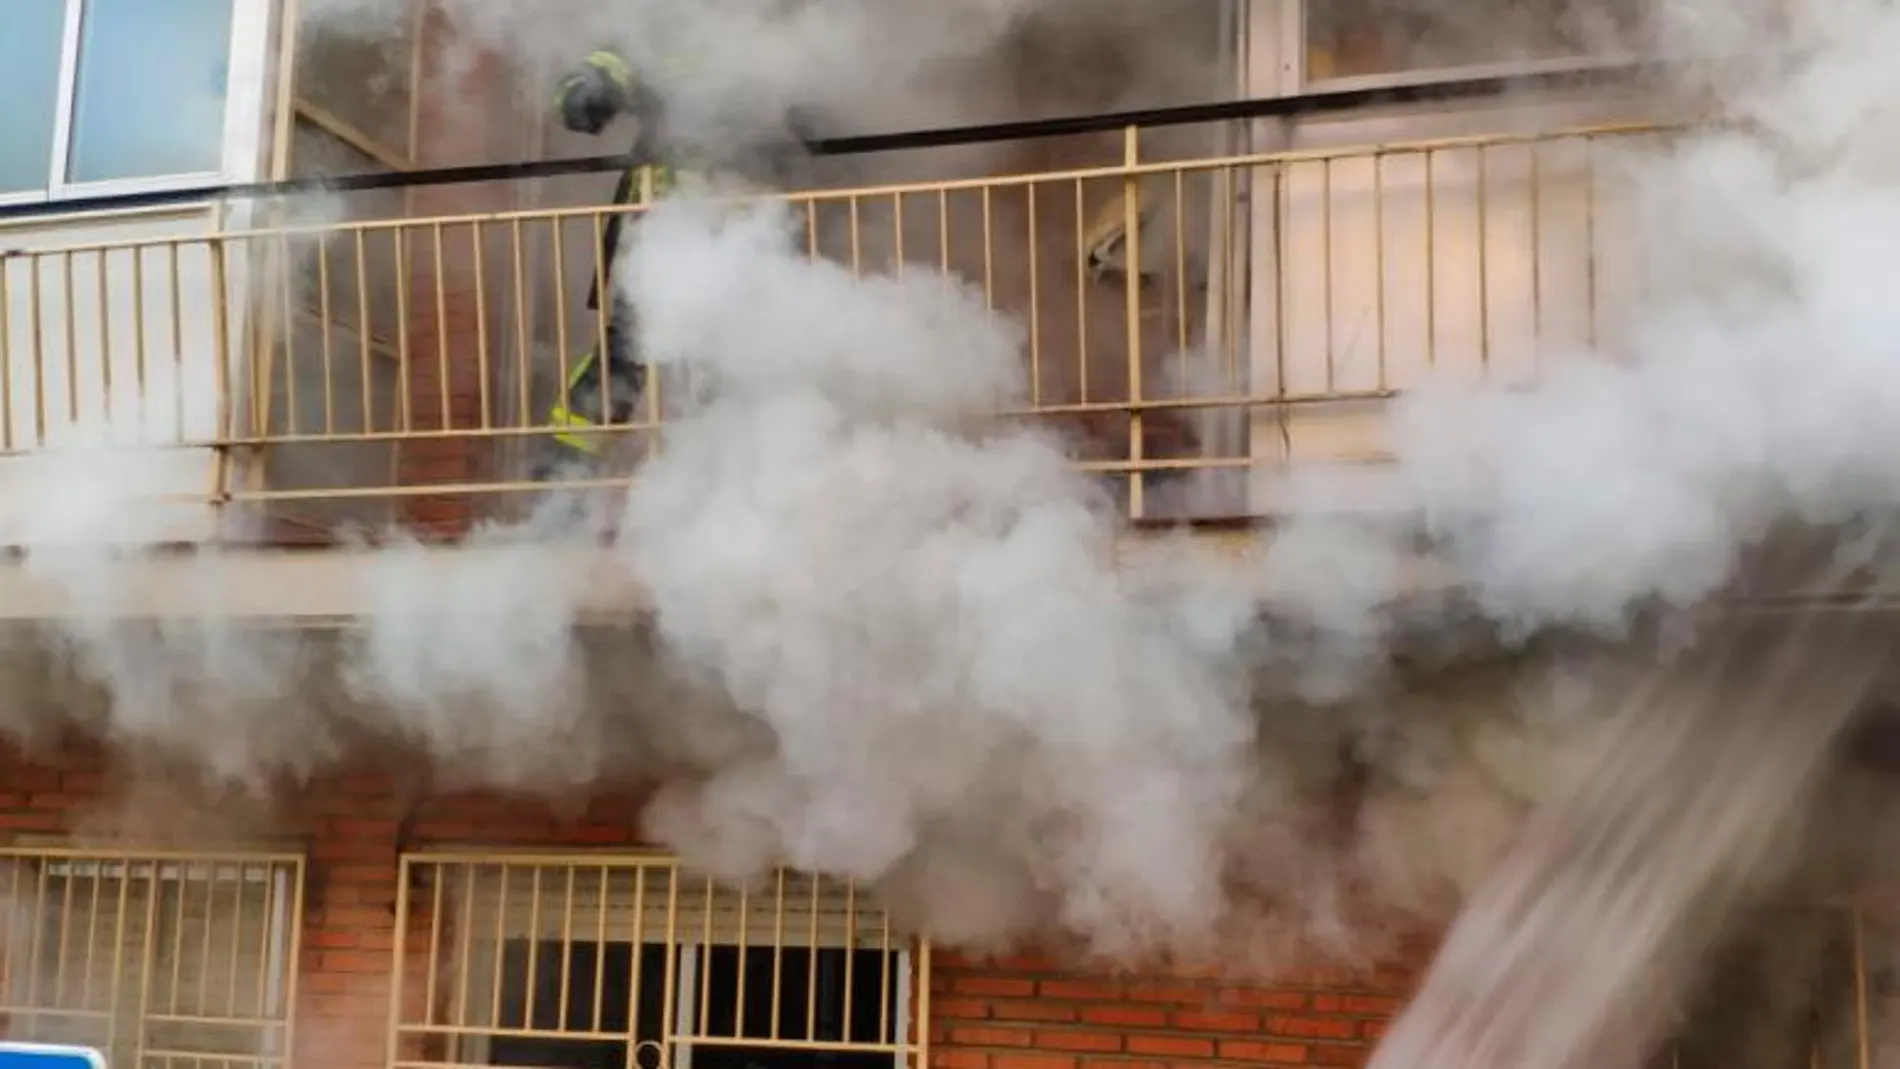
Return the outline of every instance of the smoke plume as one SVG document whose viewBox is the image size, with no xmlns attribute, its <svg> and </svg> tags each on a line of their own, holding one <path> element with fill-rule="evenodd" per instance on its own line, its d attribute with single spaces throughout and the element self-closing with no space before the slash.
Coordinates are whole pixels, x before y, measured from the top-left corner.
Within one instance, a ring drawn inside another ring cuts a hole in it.
<svg viewBox="0 0 1900 1069">
<path fill-rule="evenodd" d="M 1605 732 L 1634 730 L 1616 698 L 1627 674 L 1671 656 L 1635 626 L 1643 610 L 1693 607 L 1728 586 L 1747 551 L 1782 522 L 1879 518 L 1895 491 L 1893 309 L 1880 266 L 1900 235 L 1881 99 L 1900 16 L 1870 0 L 1793 16 L 1799 63 L 1705 73 L 1747 125 L 1695 132 L 1633 163 L 1661 288 L 1617 352 L 1552 354 L 1549 373 L 1524 389 L 1439 388 L 1395 405 L 1398 479 L 1412 504 L 1404 523 L 1293 514 L 1242 579 L 1185 545 L 1144 570 L 1116 565 L 1117 520 L 1056 439 L 986 419 L 1025 400 L 1022 335 L 962 282 L 919 271 L 865 279 L 798 253 L 777 210 L 668 204 L 643 219 L 621 265 L 651 359 L 705 383 L 633 480 L 607 566 L 651 595 L 645 628 L 582 627 L 589 577 L 554 564 L 594 552 L 592 539 L 539 522 L 484 531 L 460 564 L 429 564 L 415 547 L 382 547 L 358 577 L 373 608 L 342 640 L 240 632 L 207 603 L 182 620 L 124 623 L 110 562 L 164 541 L 121 450 L 72 452 L 58 486 L 7 515 L 32 568 L 67 589 L 77 609 L 52 638 L 67 665 L 102 692 L 87 725 L 119 746 L 195 756 L 212 776 L 258 785 L 352 758 L 367 736 L 423 749 L 447 779 L 555 794 L 632 784 L 652 790 L 646 832 L 712 872 L 738 877 L 780 864 L 865 878 L 920 929 L 979 947 L 1053 935 L 1109 957 L 1242 951 L 1268 971 L 1294 946 L 1365 949 L 1375 906 L 1434 917 L 1481 882 L 1538 801 L 1583 778 Z M 579 4 L 572 20 L 464 0 L 448 6 L 474 41 L 503 42 L 524 70 L 556 69 L 593 44 L 702 56 L 686 89 L 707 129 L 723 130 L 740 98 L 809 101 L 865 129 L 986 118 L 1024 101 L 993 74 L 1002 42 L 1083 37 L 1122 49 L 1124 81 L 1085 77 L 1058 51 L 1034 107 L 1173 93 L 1192 46 L 1161 34 L 1170 4 L 1092 0 L 657 5 Z M 1578 627 L 1629 640 L 1615 656 L 1538 647 L 1512 663 L 1471 662 L 1465 631 L 1517 641 Z M 1406 604 L 1420 531 L 1469 584 L 1470 602 Z M 1664 13 L 1665 30 L 1746 45 L 1754 4 L 1707 11 L 1684 0 Z M 371 33 L 388 8 L 334 0 L 336 18 Z M 48 714 L 19 700 L 3 727 L 28 736 Z M 1341 484 L 1316 471 L 1311 500 L 1336 501 Z"/>
</svg>

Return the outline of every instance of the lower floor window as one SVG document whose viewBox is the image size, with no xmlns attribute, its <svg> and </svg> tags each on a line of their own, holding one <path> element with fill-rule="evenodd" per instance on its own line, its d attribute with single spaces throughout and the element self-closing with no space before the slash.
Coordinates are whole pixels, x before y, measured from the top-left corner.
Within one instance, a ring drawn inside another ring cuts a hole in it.
<svg viewBox="0 0 1900 1069">
<path fill-rule="evenodd" d="M 921 1059 L 911 1011 L 924 956 L 914 944 L 894 937 L 885 918 L 844 885 L 785 873 L 750 891 L 718 887 L 678 872 L 669 861 L 644 859 L 547 864 L 432 857 L 409 859 L 402 912 L 408 931 L 427 930 L 423 959 L 405 970 L 396 1042 L 397 1066 L 476 1065 L 595 1069 L 895 1069 Z"/>
<path fill-rule="evenodd" d="M 302 863 L 299 857 L 258 854 L 146 854 L 48 848 L 0 847 L 0 1015 L 0 1036 L 17 1041 L 80 1045 L 100 1050 L 110 1066 L 216 1065 L 221 1069 L 265 1069 L 285 1064 L 289 1051 L 290 1009 Z"/>
</svg>

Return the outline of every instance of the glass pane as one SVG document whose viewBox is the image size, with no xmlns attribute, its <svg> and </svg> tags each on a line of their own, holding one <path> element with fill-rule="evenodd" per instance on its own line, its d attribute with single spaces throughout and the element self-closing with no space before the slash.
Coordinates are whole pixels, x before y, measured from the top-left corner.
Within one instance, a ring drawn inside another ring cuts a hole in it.
<svg viewBox="0 0 1900 1069">
<path fill-rule="evenodd" d="M 1361 76 L 1580 56 L 1624 50 L 1634 43 L 1642 7 L 1641 0 L 1462 0 L 1452 5 L 1439 0 L 1306 0 L 1308 80 Z"/>
<path fill-rule="evenodd" d="M 75 182 L 221 171 L 233 0 L 86 0 L 82 27 L 69 178 Z"/>
<path fill-rule="evenodd" d="M 5 30 L 0 33 L 0 99 L 7 102 L 0 110 L 0 194 L 42 190 L 47 186 L 51 170 L 51 158 L 66 7 L 66 0 L 6 0 Z"/>
</svg>

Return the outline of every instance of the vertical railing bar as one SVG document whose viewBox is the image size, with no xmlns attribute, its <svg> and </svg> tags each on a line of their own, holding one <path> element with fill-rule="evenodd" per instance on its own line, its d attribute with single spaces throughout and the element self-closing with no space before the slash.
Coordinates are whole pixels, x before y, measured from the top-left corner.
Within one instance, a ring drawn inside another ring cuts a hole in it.
<svg viewBox="0 0 1900 1069">
<path fill-rule="evenodd" d="M 575 865 L 565 865 L 564 896 L 562 912 L 561 953 L 561 973 L 563 978 L 556 1027 L 565 1030 L 571 1006 L 571 978 L 573 970 L 573 928 Z M 599 946 L 604 950 L 605 940 L 603 932 Z"/>
<path fill-rule="evenodd" d="M 444 930 L 445 897 L 443 871 L 447 866 L 431 865 L 429 869 L 430 901 L 430 929 L 427 937 L 422 1024 L 435 1024 L 439 1004 L 439 957 Z M 401 958 L 406 959 L 409 951 L 404 943 L 398 941 L 395 952 Z M 412 859 L 404 858 L 404 864 L 414 866 Z"/>
<path fill-rule="evenodd" d="M 504 861 L 499 867 L 499 881 L 492 942 L 494 950 L 489 980 L 491 986 L 490 1013 L 487 1022 L 490 1027 L 500 1027 L 502 1019 L 501 1012 L 502 973 L 506 935 L 506 922 L 511 866 Z"/>
<path fill-rule="evenodd" d="M 806 1018 L 804 1035 L 808 1039 L 817 1038 L 816 998 L 820 973 L 820 939 L 819 920 L 821 911 L 820 884 L 819 878 L 814 875 L 806 877 L 809 888 L 808 903 L 807 945 L 808 971 Z"/>
<path fill-rule="evenodd" d="M 1189 347 L 1191 338 L 1189 304 L 1189 252 L 1186 238 L 1188 227 L 1185 172 L 1177 169 L 1173 174 L 1174 273 L 1175 277 L 1177 373 L 1180 379 L 1176 388 L 1182 394 L 1200 392 L 1196 384 L 1191 381 Z"/>
<path fill-rule="evenodd" d="M 710 1021 L 710 1009 L 712 958 L 714 944 L 715 899 L 716 891 L 713 880 L 710 876 L 702 878 L 704 892 L 702 905 L 701 934 L 698 944 L 699 965 L 697 1013 L 695 1017 L 693 1036 L 711 1036 Z"/>
<path fill-rule="evenodd" d="M 149 384 L 148 375 L 148 362 L 147 315 L 145 293 L 145 256 L 150 246 L 138 245 L 132 251 L 134 346 L 134 364 L 135 384 L 141 420 L 150 419 L 147 409 Z"/>
<path fill-rule="evenodd" d="M 398 858 L 390 973 L 390 992 L 387 1022 L 385 1064 L 394 1066 L 401 1057 L 400 1039 L 402 1030 L 410 911 L 413 858 L 405 854 Z M 430 944 L 428 973 L 433 976 L 435 945 Z"/>
<path fill-rule="evenodd" d="M 491 361 L 489 331 L 488 283 L 485 264 L 483 222 L 470 222 L 472 275 L 475 292 L 476 316 L 477 393 L 480 412 L 480 425 L 483 430 L 494 429 L 491 380 Z"/>
<path fill-rule="evenodd" d="M 539 986 L 539 947 L 541 940 L 542 877 L 545 870 L 544 866 L 537 864 L 528 866 L 529 880 L 529 922 L 526 943 L 526 977 L 523 1022 L 522 1027 L 531 1031 L 536 1029 L 537 990 Z M 503 939 L 497 938 L 498 953 L 504 945 Z M 499 991 L 501 971 L 498 965 L 497 986 Z"/>
<path fill-rule="evenodd" d="M 454 430 L 453 406 L 451 391 L 452 374 L 449 341 L 446 265 L 443 222 L 437 221 L 430 224 L 432 267 L 432 284 L 435 318 L 434 329 L 437 351 L 438 397 L 440 417 L 439 429 L 445 431 Z"/>
<path fill-rule="evenodd" d="M 839 1042 L 852 1043 L 854 1005 L 856 1000 L 855 965 L 857 946 L 857 888 L 855 879 L 846 879 L 843 955 L 844 963 L 844 983 L 843 1012 Z"/>
<path fill-rule="evenodd" d="M 900 281 L 904 278 L 906 260 L 905 235 L 906 216 L 905 209 L 905 191 L 899 190 L 892 194 L 893 202 L 893 276 Z"/>
<path fill-rule="evenodd" d="M 118 879 L 118 891 L 111 962 L 112 971 L 108 997 L 108 1015 L 107 1050 L 116 1050 L 119 1041 L 120 1005 L 126 963 L 124 959 L 127 945 L 127 928 L 133 873 L 129 858 Z"/>
<path fill-rule="evenodd" d="M 1076 358 L 1078 362 L 1078 400 L 1085 405 L 1093 400 L 1090 384 L 1090 362 L 1088 358 L 1088 319 L 1087 306 L 1089 287 L 1089 251 L 1087 247 L 1088 225 L 1086 211 L 1087 190 L 1083 178 L 1073 180 L 1074 200 L 1074 233 L 1072 253 L 1075 267 L 1074 273 L 1076 328 Z"/>
<path fill-rule="evenodd" d="M 751 915 L 750 889 L 748 884 L 741 883 L 738 892 L 738 933 L 736 943 L 736 972 L 733 1039 L 741 1038 L 745 1033 L 747 959 L 749 955 L 749 930 Z"/>
<path fill-rule="evenodd" d="M 97 312 L 99 321 L 100 358 L 102 393 L 102 416 L 110 423 L 113 414 L 112 397 L 113 378 L 112 369 L 112 330 L 113 318 L 110 313 L 108 298 L 109 280 L 108 270 L 110 254 L 105 249 L 96 253 Z"/>
<path fill-rule="evenodd" d="M 979 190 L 983 257 L 982 262 L 983 286 L 986 308 L 992 311 L 996 310 L 996 266 L 995 257 L 993 187 L 986 185 Z"/>
<path fill-rule="evenodd" d="M 322 356 L 320 362 L 323 378 L 324 416 L 324 433 L 331 436 L 337 434 L 336 407 L 334 336 L 334 313 L 329 259 L 331 234 L 319 235 L 316 260 L 318 280 L 319 333 Z"/>
<path fill-rule="evenodd" d="M 597 213 L 591 216 L 595 224 L 592 245 L 596 292 L 594 365 L 600 418 L 599 423 L 604 427 L 614 424 L 610 396 L 609 351 L 610 323 L 613 316 L 615 299 L 604 242 L 605 217 Z M 621 215 L 623 226 L 635 221 L 630 215 Z"/>
<path fill-rule="evenodd" d="M 1529 154 L 1530 246 L 1530 277 L 1532 312 L 1532 347 L 1534 356 L 1541 348 L 1544 334 L 1542 296 L 1543 298 L 1542 185 L 1541 142 L 1533 141 L 1526 146 Z"/>
<path fill-rule="evenodd" d="M 1040 183 L 1031 182 L 1026 185 L 1026 208 L 1028 291 L 1028 341 L 1030 372 L 1030 399 L 1032 407 L 1042 405 L 1042 373 L 1039 259 L 1038 190 Z"/>
<path fill-rule="evenodd" d="M 409 287 L 412 281 L 408 265 L 408 235 L 404 229 L 397 227 L 389 231 L 393 247 L 392 251 L 396 270 L 396 337 L 398 364 L 398 393 L 400 408 L 393 425 L 399 430 L 407 432 L 414 430 L 414 406 L 412 393 L 410 300 Z"/>
<path fill-rule="evenodd" d="M 1387 225 L 1385 171 L 1386 153 L 1381 150 L 1374 155 L 1375 250 L 1376 354 L 1377 365 L 1376 388 L 1381 391 L 1389 389 L 1388 324 L 1387 291 L 1388 287 L 1386 235 Z"/>
<path fill-rule="evenodd" d="M 1585 168 L 1586 277 L 1588 320 L 1586 328 L 1586 344 L 1594 350 L 1599 344 L 1599 326 L 1601 310 L 1598 286 L 1598 253 L 1597 212 L 1598 200 L 1596 146 L 1594 138 L 1586 134 L 1584 138 Z"/>
<path fill-rule="evenodd" d="M 296 336 L 295 300 L 292 282 L 290 239 L 288 235 L 279 235 L 277 239 L 276 270 L 282 321 L 282 343 L 286 394 L 286 425 L 290 435 L 295 436 L 301 433 Z M 258 404 L 253 413 L 254 429 L 257 434 L 268 434 L 270 397 L 268 388 L 253 388 L 252 393 Z M 275 340 L 260 335 L 260 347 L 271 345 Z"/>
<path fill-rule="evenodd" d="M 46 443 L 49 419 L 46 379 L 47 370 L 41 254 L 33 253 L 26 259 L 29 270 L 29 317 L 33 339 L 33 352 L 35 411 L 35 444 L 42 446 Z M 174 244 L 174 259 L 177 250 Z"/>
<path fill-rule="evenodd" d="M 604 1028 L 606 950 L 608 943 L 608 906 L 610 890 L 609 868 L 603 864 L 599 869 L 599 888 L 596 905 L 597 912 L 596 927 L 600 946 L 595 955 L 594 993 L 591 1026 L 596 1033 Z M 640 962 L 640 949 L 636 944 L 630 952 L 631 967 L 637 972 Z M 629 1016 L 628 1030 L 630 1034 L 637 1031 L 636 1012 Z M 629 1044 L 636 1042 L 638 1038 L 630 1035 Z"/>
<path fill-rule="evenodd" d="M 59 254 L 62 270 L 63 289 L 62 302 L 64 317 L 63 337 L 67 375 L 67 416 L 69 423 L 77 423 L 79 419 L 79 373 L 76 322 L 76 287 L 72 251 L 66 251 Z"/>
<path fill-rule="evenodd" d="M 1130 402 L 1128 452 L 1130 464 L 1128 475 L 1129 492 L 1128 517 L 1134 521 L 1145 516 L 1145 473 L 1141 467 L 1145 454 L 1145 413 L 1139 406 L 1144 399 L 1144 362 L 1141 315 L 1142 213 L 1139 145 L 1140 127 L 1131 125 L 1124 130 L 1124 166 L 1129 169 L 1124 179 L 1124 217 L 1127 269 L 1125 276 L 1127 347 L 1127 395 Z"/>
<path fill-rule="evenodd" d="M 301 974 L 300 965 L 302 946 L 301 929 L 305 905 L 305 871 L 300 858 L 286 866 L 290 875 L 291 893 L 290 908 L 283 915 L 290 930 L 284 941 L 287 945 L 282 971 L 284 988 L 282 1000 L 274 1009 L 274 1015 L 281 1017 L 282 1055 L 279 1065 L 289 1065 L 294 1056 L 298 1005 L 297 988 Z M 400 969 L 406 960 L 403 950 L 406 944 L 400 940 L 394 943 L 393 967 Z M 279 914 L 273 913 L 266 923 L 275 924 Z M 400 989 L 392 984 L 392 996 L 400 995 Z M 392 997 L 392 1005 L 399 1006 L 400 1002 Z"/>
<path fill-rule="evenodd" d="M 167 288 L 170 299 L 170 335 L 173 376 L 172 390 L 173 410 L 176 429 L 181 436 L 185 435 L 184 382 L 184 341 L 182 288 L 179 284 L 181 265 L 181 245 L 178 239 L 168 242 L 168 258 L 169 284 Z"/>
<path fill-rule="evenodd" d="M 139 1002 L 135 1018 L 134 1051 L 133 1066 L 143 1066 L 147 1038 L 145 1022 L 147 1010 L 151 1004 L 151 986 L 157 969 L 158 955 L 158 922 L 161 898 L 158 861 L 152 860 L 146 868 L 147 877 L 146 913 L 142 949 L 143 962 L 139 973 L 140 985 Z M 130 859 L 128 859 L 128 877 L 131 871 Z"/>
<path fill-rule="evenodd" d="M 363 414 L 362 429 L 365 434 L 375 432 L 375 393 L 372 375 L 373 329 L 371 318 L 365 235 L 363 229 L 353 231 L 355 286 L 357 298 L 357 314 L 358 352 Z"/>
<path fill-rule="evenodd" d="M 628 996 L 628 1039 L 625 1069 L 638 1069 L 640 1007 L 642 1002 L 645 957 L 646 865 L 636 864 L 633 868 L 633 889 L 630 976 Z M 663 985 L 663 1000 L 661 1032 L 663 1042 L 670 1029 L 670 1017 L 664 1016 L 671 1011 L 673 994 L 671 986 L 672 966 L 672 946 L 669 938 L 666 964 L 666 980 Z M 607 869 L 603 866 L 603 901 L 607 893 Z"/>
<path fill-rule="evenodd" d="M 519 426 L 526 427 L 532 424 L 531 406 L 532 382 L 531 362 L 532 335 L 530 322 L 522 221 L 518 217 L 510 220 L 511 254 L 516 304 L 515 315 L 517 342 L 517 393 Z"/>
<path fill-rule="evenodd" d="M 1322 176 L 1321 266 L 1319 271 L 1322 289 L 1322 304 L 1325 389 L 1327 393 L 1336 393 L 1339 355 L 1337 351 L 1334 254 L 1333 175 L 1332 157 L 1326 157 L 1321 160 Z"/>
<path fill-rule="evenodd" d="M 474 864 L 462 864 L 457 867 L 461 873 L 463 906 L 456 933 L 456 955 L 459 960 L 457 981 L 452 1012 L 455 1026 L 467 1027 L 471 1024 L 472 1006 L 473 954 L 475 910 L 478 870 Z M 446 869 L 446 864 L 436 867 Z"/>
<path fill-rule="evenodd" d="M 563 218 L 549 219 L 554 271 L 555 335 L 557 372 L 556 393 L 560 404 L 567 405 L 573 400 L 566 395 L 570 376 L 570 348 L 569 313 L 566 291 L 567 271 Z"/>
<path fill-rule="evenodd" d="M 850 238 L 850 262 L 853 276 L 861 278 L 863 274 L 863 247 L 861 213 L 861 196 L 852 193 L 848 199 L 849 230 Z"/>
<path fill-rule="evenodd" d="M 1424 256 L 1426 269 L 1424 273 L 1426 316 L 1426 361 L 1428 369 L 1436 369 L 1438 364 L 1437 345 L 1438 336 L 1436 223 L 1437 219 L 1436 167 L 1437 153 L 1427 148 L 1422 153 L 1425 170 L 1425 221 Z"/>
<path fill-rule="evenodd" d="M 1488 250 L 1490 233 L 1489 218 L 1489 156 L 1486 145 L 1480 144 L 1475 149 L 1478 159 L 1476 179 L 1477 184 L 1476 197 L 1476 253 L 1478 261 L 1478 278 L 1480 367 L 1488 372 L 1491 360 L 1491 332 L 1489 259 Z"/>
<path fill-rule="evenodd" d="M 11 258 L 0 257 L 0 448 L 10 452 L 15 448 L 13 389 L 12 296 L 10 284 Z"/>
</svg>

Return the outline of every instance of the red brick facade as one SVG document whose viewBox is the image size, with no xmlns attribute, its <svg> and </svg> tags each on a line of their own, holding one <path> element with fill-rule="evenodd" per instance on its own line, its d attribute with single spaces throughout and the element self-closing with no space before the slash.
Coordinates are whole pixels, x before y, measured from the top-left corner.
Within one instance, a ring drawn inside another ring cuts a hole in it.
<svg viewBox="0 0 1900 1069">
<path fill-rule="evenodd" d="M 982 961 L 939 947 L 933 961 L 928 1021 L 931 1063 L 943 1069 L 1195 1069 L 1244 1065 L 1352 1067 L 1362 1064 L 1407 987 L 1406 974 L 1392 970 L 1259 986 L 1204 976 L 1120 975 L 1041 956 Z M 402 852 L 446 847 L 623 849 L 637 845 L 633 803 L 603 796 L 561 812 L 523 799 L 478 794 L 425 794 L 384 773 L 359 772 L 329 776 L 290 793 L 277 816 L 245 833 L 261 848 L 299 850 L 307 859 L 294 1019 L 296 1064 L 334 1069 L 378 1069 L 386 1064 L 399 863 Z M 196 843 L 147 801 L 126 805 L 133 780 L 92 749 L 80 747 L 28 757 L 0 747 L 0 841 L 72 836 L 82 843 L 146 847 L 232 847 L 232 840 Z M 431 918 L 411 916 L 409 957 L 415 965 Z"/>
<path fill-rule="evenodd" d="M 1264 987 L 1206 977 L 1116 976 L 1040 958 L 983 961 L 942 954 L 934 964 L 931 1012 L 933 1062 L 945 1069 L 1157 1069 L 1193 1065 L 1357 1066 L 1364 1062 L 1369 1045 L 1398 1006 L 1403 980 L 1392 977 L 1344 978 L 1322 985 L 1287 983 Z"/>
</svg>

